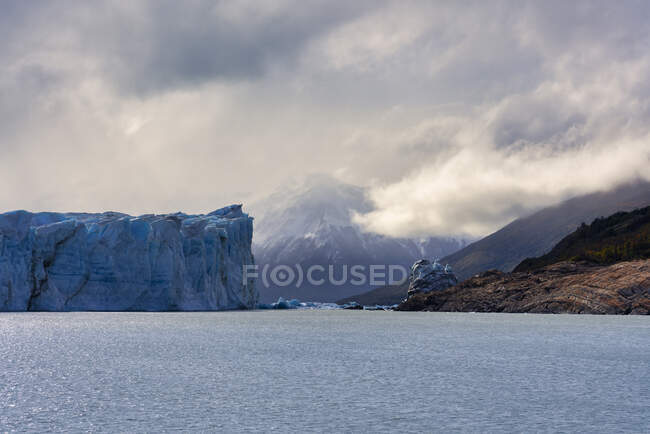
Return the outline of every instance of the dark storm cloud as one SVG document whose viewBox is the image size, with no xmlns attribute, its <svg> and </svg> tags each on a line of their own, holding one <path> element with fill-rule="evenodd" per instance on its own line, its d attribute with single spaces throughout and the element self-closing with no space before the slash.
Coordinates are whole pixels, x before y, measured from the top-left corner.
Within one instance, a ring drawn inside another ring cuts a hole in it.
<svg viewBox="0 0 650 434">
<path fill-rule="evenodd" d="M 13 1 L 3 2 L 0 31 L 4 40 L 2 54 L 13 56 L 25 55 L 26 50 L 49 47 L 52 39 L 60 41 L 56 48 L 74 50 L 96 62 L 111 83 L 121 90 L 147 94 L 218 80 L 240 81 L 258 78 L 275 65 L 290 67 L 303 46 L 331 29 L 366 12 L 372 3 L 363 1 L 349 3 L 324 1 L 247 1 L 243 2 L 194 0 L 183 1 L 155 0 L 132 2 L 104 1 L 67 1 L 33 2 Z"/>
<path fill-rule="evenodd" d="M 119 7 L 109 4 L 104 7 L 105 18 L 85 29 L 92 48 L 101 55 L 106 74 L 117 82 L 121 89 L 145 94 L 218 80 L 235 81 L 257 79 L 274 66 L 291 67 L 303 46 L 333 27 L 353 18 L 364 11 L 364 2 L 343 3 L 322 1 L 292 2 L 271 2 L 185 1 L 181 2 L 168 0 L 137 3 L 137 7 Z"/>
</svg>

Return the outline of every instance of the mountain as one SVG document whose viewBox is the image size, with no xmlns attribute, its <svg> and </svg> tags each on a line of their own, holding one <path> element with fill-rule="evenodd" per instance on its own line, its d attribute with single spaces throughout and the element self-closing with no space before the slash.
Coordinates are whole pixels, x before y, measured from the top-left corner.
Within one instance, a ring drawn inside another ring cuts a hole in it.
<svg viewBox="0 0 650 434">
<path fill-rule="evenodd" d="M 295 269 L 298 265 L 305 273 L 311 266 L 318 265 L 325 267 L 325 273 L 315 273 L 319 278 L 324 276 L 326 281 L 323 285 L 315 285 L 305 281 L 297 288 L 293 281 L 287 286 L 276 285 L 269 279 L 258 279 L 261 301 L 266 302 L 275 301 L 279 297 L 329 302 L 363 292 L 383 284 L 369 285 L 369 265 L 399 265 L 408 270 L 414 261 L 423 258 L 441 258 L 467 245 L 467 240 L 449 237 L 396 238 L 365 232 L 351 220 L 354 212 L 363 213 L 372 210 L 372 204 L 368 201 L 363 188 L 343 183 L 326 175 L 317 175 L 288 187 L 249 207 L 255 218 L 253 249 L 261 274 L 265 267 L 270 270 L 279 265 L 287 265 Z M 331 264 L 337 281 L 344 275 L 343 267 L 347 265 L 348 277 L 353 265 L 362 266 L 367 283 L 358 285 L 347 282 L 341 285 L 328 284 L 327 275 Z M 396 278 L 408 277 L 396 272 Z"/>
<path fill-rule="evenodd" d="M 598 218 L 589 225 L 583 224 L 574 232 L 563 239 L 548 253 L 540 257 L 524 259 L 513 271 L 517 272 L 533 271 L 561 261 L 585 261 L 598 264 L 611 264 L 617 262 L 638 259 L 650 259 L 650 206 L 629 212 L 620 212 L 606 218 Z"/>
<path fill-rule="evenodd" d="M 512 273 L 490 270 L 476 275 L 449 289 L 414 295 L 399 305 L 398 310 L 557 313 L 623 314 L 650 314 L 650 206 L 629 212 L 620 212 L 605 218 L 598 218 L 589 225 L 583 224 L 576 230 L 564 238 L 548 254 L 522 261 Z"/>
<path fill-rule="evenodd" d="M 241 266 L 253 264 L 251 245 L 253 222 L 240 205 L 233 205 L 205 215 L 189 215 L 181 213 L 132 217 L 125 214 L 110 212 L 99 214 L 73 213 L 34 213 L 19 211 L 0 214 L 0 311 L 127 311 L 210 310 L 254 308 L 258 300 L 254 279 L 244 277 Z"/>
<path fill-rule="evenodd" d="M 457 276 L 462 280 L 488 269 L 497 269 L 503 271 L 510 271 L 524 259 L 543 255 L 552 249 L 554 245 L 584 222 L 588 222 L 598 217 L 612 214 L 618 211 L 628 211 L 650 205 L 650 183 L 639 181 L 610 191 L 591 194 L 570 199 L 556 206 L 545 208 L 529 216 L 514 221 L 498 231 L 480 240 L 470 244 L 464 248 L 443 258 L 440 262 L 451 264 Z"/>
</svg>

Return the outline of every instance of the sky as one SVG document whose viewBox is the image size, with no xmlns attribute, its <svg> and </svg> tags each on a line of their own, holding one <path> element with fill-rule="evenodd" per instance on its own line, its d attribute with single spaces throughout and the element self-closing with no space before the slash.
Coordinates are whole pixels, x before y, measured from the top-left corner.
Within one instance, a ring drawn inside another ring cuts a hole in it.
<svg viewBox="0 0 650 434">
<path fill-rule="evenodd" d="M 207 212 L 224 205 L 259 200 L 294 179 L 320 172 L 368 189 L 375 210 L 354 217 L 367 230 L 394 236 L 437 235 L 486 235 L 521 215 L 573 196 L 611 188 L 639 177 L 650 181 L 650 3 L 643 1 L 440 1 L 164 1 L 5 1 L 0 3 L 0 210 L 163 212 Z"/>
</svg>

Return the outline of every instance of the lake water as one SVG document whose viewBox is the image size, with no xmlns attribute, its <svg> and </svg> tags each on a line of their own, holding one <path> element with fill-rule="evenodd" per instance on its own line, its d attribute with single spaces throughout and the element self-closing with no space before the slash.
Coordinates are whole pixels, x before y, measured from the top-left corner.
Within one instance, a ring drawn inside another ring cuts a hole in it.
<svg viewBox="0 0 650 434">
<path fill-rule="evenodd" d="M 184 313 L 40 313 L 0 314 L 0 431 L 143 431 L 178 430 L 189 431 L 402 432 L 440 431 L 595 432 L 650 432 L 650 317 L 380 312 L 356 311 L 260 311 L 254 312 Z"/>
</svg>

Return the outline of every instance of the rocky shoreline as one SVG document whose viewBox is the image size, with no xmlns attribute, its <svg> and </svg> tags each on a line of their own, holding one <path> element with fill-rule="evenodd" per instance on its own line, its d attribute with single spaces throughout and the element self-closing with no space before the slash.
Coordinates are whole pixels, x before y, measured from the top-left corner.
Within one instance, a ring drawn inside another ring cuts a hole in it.
<svg viewBox="0 0 650 434">
<path fill-rule="evenodd" d="M 399 305 L 396 310 L 407 311 L 486 312 L 535 313 L 617 314 L 650 314 L 650 260 L 636 260 L 605 266 L 596 266 L 585 263 L 561 262 L 530 272 L 506 273 L 494 270 L 486 271 L 445 290 L 416 294 Z"/>
</svg>

